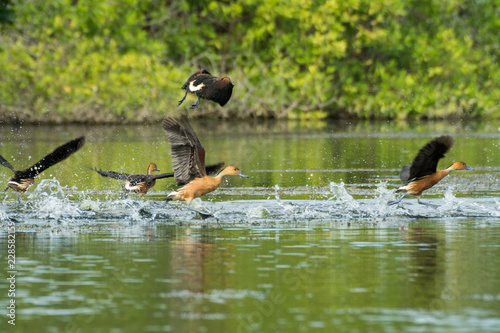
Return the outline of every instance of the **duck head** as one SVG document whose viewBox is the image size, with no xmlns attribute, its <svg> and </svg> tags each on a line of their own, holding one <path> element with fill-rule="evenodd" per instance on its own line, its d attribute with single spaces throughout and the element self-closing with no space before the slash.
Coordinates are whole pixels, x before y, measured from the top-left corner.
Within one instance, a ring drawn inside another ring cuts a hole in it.
<svg viewBox="0 0 500 333">
<path fill-rule="evenodd" d="M 221 83 L 225 84 L 224 85 L 233 87 L 234 86 L 234 82 L 233 84 L 229 77 L 223 77 L 219 80 L 221 80 Z"/>
<path fill-rule="evenodd" d="M 248 178 L 248 176 L 242 173 L 238 167 L 232 166 L 227 166 L 226 168 L 221 171 L 220 175 L 227 175 L 238 176 L 246 178 Z"/>
<path fill-rule="evenodd" d="M 454 162 L 451 166 L 447 168 L 450 171 L 456 171 L 463 170 L 474 171 L 474 169 L 465 163 L 461 161 L 456 161 L 458 162 Z"/>
<path fill-rule="evenodd" d="M 161 171 L 156 167 L 158 166 L 154 163 L 150 163 L 147 170 L 147 174 L 151 174 L 151 172 L 156 171 Z"/>
</svg>

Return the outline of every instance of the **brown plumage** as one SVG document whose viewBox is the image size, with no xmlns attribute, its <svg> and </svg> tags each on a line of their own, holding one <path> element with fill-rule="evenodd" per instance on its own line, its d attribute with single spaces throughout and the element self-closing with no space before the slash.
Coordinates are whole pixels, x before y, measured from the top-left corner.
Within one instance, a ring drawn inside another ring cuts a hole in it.
<svg viewBox="0 0 500 333">
<path fill-rule="evenodd" d="M 147 174 L 136 174 L 120 173 L 112 171 L 103 171 L 99 169 L 93 168 L 88 168 L 97 172 L 102 176 L 126 181 L 123 187 L 126 193 L 129 192 L 137 193 L 137 196 L 140 197 L 144 195 L 156 184 L 156 180 L 159 179 L 171 177 L 174 177 L 174 173 L 152 174 L 152 172 L 156 171 L 160 171 L 155 163 L 150 163 L 147 169 Z"/>
<path fill-rule="evenodd" d="M 406 194 L 400 200 L 388 202 L 390 205 L 398 203 L 408 194 L 416 196 L 420 204 L 427 204 L 420 201 L 422 192 L 432 187 L 452 171 L 461 170 L 475 170 L 460 161 L 455 162 L 449 167 L 443 170 L 437 170 L 437 163 L 452 146 L 454 141 L 451 136 L 441 136 L 428 143 L 419 151 L 412 164 L 403 167 L 400 174 L 400 179 L 407 184 L 399 188 L 396 193 L 402 192 Z"/>
<path fill-rule="evenodd" d="M 177 106 L 180 106 L 185 99 L 188 92 L 198 96 L 197 102 L 190 107 L 193 109 L 199 105 L 201 98 L 214 101 L 223 106 L 228 102 L 232 94 L 234 84 L 231 81 L 229 77 L 214 77 L 208 71 L 201 69 L 189 77 L 182 87 L 186 92 L 183 98 L 179 102 Z"/>
<path fill-rule="evenodd" d="M 30 186 L 34 183 L 34 178 L 39 174 L 48 168 L 62 161 L 81 148 L 85 142 L 85 137 L 80 137 L 69 142 L 59 147 L 29 168 L 24 170 L 15 170 L 10 163 L 1 156 L 0 157 L 0 164 L 10 169 L 14 172 L 14 176 L 9 178 L 7 186 L 4 191 L 6 191 L 10 188 L 18 192 L 18 194 L 22 194 L 26 192 Z"/>
<path fill-rule="evenodd" d="M 185 201 L 189 205 L 193 199 L 213 191 L 219 186 L 224 176 L 230 175 L 234 175 L 242 177 L 247 177 L 236 166 L 228 166 L 215 177 L 208 176 L 205 167 L 205 150 L 187 119 L 183 117 L 178 120 L 168 117 L 163 120 L 163 127 L 166 133 L 171 146 L 172 162 L 176 181 L 179 183 L 186 183 L 183 187 L 171 193 L 167 196 L 167 200 L 172 199 Z"/>
</svg>

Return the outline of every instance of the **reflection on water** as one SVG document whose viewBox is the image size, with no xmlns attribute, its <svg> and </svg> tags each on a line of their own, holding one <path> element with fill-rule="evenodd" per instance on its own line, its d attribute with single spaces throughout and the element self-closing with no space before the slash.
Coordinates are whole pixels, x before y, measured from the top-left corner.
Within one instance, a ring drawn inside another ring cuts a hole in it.
<svg viewBox="0 0 500 333">
<path fill-rule="evenodd" d="M 208 162 L 224 161 L 237 164 L 251 179 L 230 179 L 215 192 L 202 199 L 216 217 L 201 221 L 180 202 L 165 203 L 163 199 L 175 185 L 169 180 L 159 180 L 155 188 L 142 199 L 121 199 L 121 182 L 103 178 L 84 167 L 91 166 L 122 172 L 143 172 L 149 162 L 156 162 L 163 171 L 171 170 L 169 149 L 161 126 L 83 127 L 3 127 L 0 153 L 23 167 L 57 144 L 86 133 L 88 140 L 82 151 L 44 173 L 18 204 L 15 192 L 5 192 L 0 203 L 0 248 L 7 249 L 6 224 L 12 222 L 16 224 L 17 330 L 25 332 L 335 332 L 498 332 L 500 317 L 500 166 L 498 124 L 400 123 L 261 123 L 236 125 L 209 121 L 193 123 L 207 151 Z M 432 136 L 447 133 L 456 135 L 456 144 L 439 166 L 445 167 L 458 158 L 479 170 L 473 173 L 454 173 L 424 195 L 425 200 L 439 205 L 437 209 L 419 205 L 411 197 L 398 206 L 387 206 L 398 184 L 398 172 Z M 0 332 L 8 331 L 7 316 L 0 316 Z M 10 170 L 1 168 L 0 177 L 5 182 Z M 7 295 L 7 284 L 0 284 L 0 293 Z M 0 251 L 0 261 L 6 263 L 6 251 Z M 5 308 L 9 299 L 2 297 L 0 306 Z"/>
<path fill-rule="evenodd" d="M 108 332 L 114 328 L 124 332 L 199 332 L 244 332 L 309 331 L 316 329 L 343 331 L 419 331 L 446 332 L 497 331 L 500 323 L 500 292 L 498 275 L 500 264 L 500 225 L 490 225 L 485 228 L 476 220 L 429 219 L 409 222 L 404 229 L 378 226 L 346 227 L 333 222 L 316 223 L 294 228 L 252 228 L 234 227 L 204 228 L 162 224 L 93 228 L 87 232 L 75 232 L 71 230 L 41 229 L 34 233 L 18 232 L 18 328 L 24 331 L 39 331 L 40 326 L 56 332 L 74 331 L 82 332 L 91 327 L 98 332 Z"/>
</svg>

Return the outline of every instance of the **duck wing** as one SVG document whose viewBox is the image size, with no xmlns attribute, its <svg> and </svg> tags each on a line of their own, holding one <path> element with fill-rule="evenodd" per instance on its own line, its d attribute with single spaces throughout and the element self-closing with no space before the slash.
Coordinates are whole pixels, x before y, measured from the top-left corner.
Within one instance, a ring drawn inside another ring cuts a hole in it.
<svg viewBox="0 0 500 333">
<path fill-rule="evenodd" d="M 216 164 L 207 166 L 205 169 L 206 170 L 206 174 L 212 176 L 217 175 L 225 164 L 224 162 L 221 162 Z M 185 181 L 177 181 L 177 185 L 181 186 L 185 185 L 191 181 L 193 179 L 189 179 Z"/>
<path fill-rule="evenodd" d="M 6 160 L 0 155 L 0 164 L 1 164 L 6 167 L 10 169 L 14 172 L 16 172 L 16 171 L 8 161 Z"/>
<path fill-rule="evenodd" d="M 78 150 L 84 145 L 85 141 L 85 137 L 83 135 L 82 137 L 72 140 L 61 146 L 57 148 L 51 153 L 47 155 L 28 169 L 20 171 L 15 171 L 16 178 L 24 179 L 31 178 L 36 176 L 48 168 L 62 161 Z"/>
<path fill-rule="evenodd" d="M 400 178 L 403 183 L 407 183 L 409 181 L 410 177 L 410 172 L 411 164 L 410 164 L 403 167 L 400 173 Z"/>
<path fill-rule="evenodd" d="M 213 101 L 223 106 L 228 102 L 231 97 L 233 88 L 233 84 L 229 78 L 225 77 L 221 78 L 213 77 L 208 77 L 204 79 L 203 84 L 206 86 L 198 92 L 197 95 L 205 99 Z"/>
<path fill-rule="evenodd" d="M 177 183 L 187 183 L 196 178 L 201 178 L 206 175 L 205 166 L 205 151 L 203 146 L 186 118 L 182 117 L 178 120 L 167 116 L 163 121 L 162 125 L 166 133 L 169 142 L 171 146 L 172 164 L 174 171 L 174 177 Z"/>
<path fill-rule="evenodd" d="M 100 169 L 87 167 L 91 170 L 95 171 L 101 175 L 101 176 L 108 177 L 120 180 L 126 180 L 132 175 L 127 173 L 122 173 L 111 171 L 104 171 Z"/>
<path fill-rule="evenodd" d="M 193 93 L 197 92 L 192 90 L 188 88 L 191 86 L 197 87 L 199 84 L 203 83 L 204 80 L 208 78 L 213 77 L 209 72 L 203 69 L 200 69 L 189 77 L 187 81 L 183 84 L 182 89 L 187 90 L 188 90 Z"/>
<path fill-rule="evenodd" d="M 409 172 L 408 181 L 432 174 L 437 171 L 437 165 L 439 160 L 444 157 L 444 155 L 452 146 L 454 141 L 451 136 L 441 136 L 426 144 L 419 152 L 410 167 Z M 405 168 L 403 168 L 402 173 L 403 173 Z"/>
<path fill-rule="evenodd" d="M 206 167 L 206 174 L 210 175 L 214 175 L 219 173 L 219 172 L 225 164 L 225 162 L 219 162 L 219 163 L 207 166 Z"/>
<path fill-rule="evenodd" d="M 174 173 L 164 173 L 160 174 L 150 175 L 153 179 L 161 179 L 165 178 L 174 177 Z"/>
</svg>

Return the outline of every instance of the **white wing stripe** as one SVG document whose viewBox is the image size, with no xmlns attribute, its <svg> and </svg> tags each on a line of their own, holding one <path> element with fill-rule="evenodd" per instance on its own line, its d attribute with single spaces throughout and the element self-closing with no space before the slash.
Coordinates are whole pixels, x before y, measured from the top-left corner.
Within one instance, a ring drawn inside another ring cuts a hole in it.
<svg viewBox="0 0 500 333">
<path fill-rule="evenodd" d="M 196 81 L 191 81 L 189 85 L 189 91 L 193 92 L 194 91 L 198 91 L 202 89 L 202 88 L 206 86 L 202 83 L 201 82 L 198 86 L 194 86 L 193 83 Z"/>
</svg>

